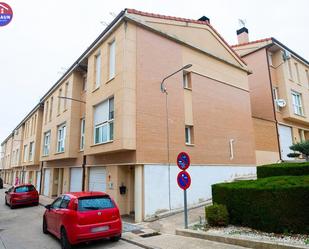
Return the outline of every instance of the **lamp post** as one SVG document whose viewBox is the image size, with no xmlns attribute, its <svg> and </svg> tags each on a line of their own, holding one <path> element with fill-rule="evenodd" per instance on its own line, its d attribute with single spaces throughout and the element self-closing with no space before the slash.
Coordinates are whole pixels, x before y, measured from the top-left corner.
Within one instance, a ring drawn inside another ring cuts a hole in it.
<svg viewBox="0 0 309 249">
<path fill-rule="evenodd" d="M 165 80 L 166 80 L 179 72 L 189 68 L 193 65 L 191 64 L 187 64 L 178 70 L 165 77 L 162 81 L 160 86 L 161 92 L 165 94 L 165 98 L 166 102 L 165 106 L 166 110 L 166 133 L 167 131 L 166 140 L 167 151 L 168 169 L 168 186 L 169 204 L 169 210 L 171 210 L 171 195 L 170 176 L 170 152 L 169 135 L 169 131 L 168 112 L 168 93 L 166 84 L 164 84 Z"/>
</svg>

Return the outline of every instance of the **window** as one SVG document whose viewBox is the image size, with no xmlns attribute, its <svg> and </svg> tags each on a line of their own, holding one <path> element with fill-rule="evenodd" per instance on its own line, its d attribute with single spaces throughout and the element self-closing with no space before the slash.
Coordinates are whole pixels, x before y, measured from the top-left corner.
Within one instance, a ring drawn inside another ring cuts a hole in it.
<svg viewBox="0 0 309 249">
<path fill-rule="evenodd" d="M 301 129 L 297 130 L 299 131 L 299 134 L 300 142 L 304 142 L 306 140 L 305 137 L 305 131 Z"/>
<path fill-rule="evenodd" d="M 299 72 L 298 65 L 297 63 L 293 64 L 295 65 L 296 74 L 297 78 L 297 82 L 300 83 L 301 83 L 300 80 L 300 76 Z"/>
<path fill-rule="evenodd" d="M 15 157 L 16 164 L 19 164 L 19 149 L 16 150 L 16 156 L 15 154 L 16 158 Z"/>
<path fill-rule="evenodd" d="M 30 142 L 29 149 L 29 161 L 33 161 L 34 146 L 34 142 Z"/>
<path fill-rule="evenodd" d="M 100 86 L 101 78 L 101 55 L 100 53 L 95 56 L 95 88 L 98 88 Z"/>
<path fill-rule="evenodd" d="M 114 98 L 111 98 L 94 107 L 94 143 L 97 144 L 107 142 L 113 140 L 114 134 L 113 128 L 114 116 Z"/>
<path fill-rule="evenodd" d="M 291 59 L 288 59 L 288 65 L 289 77 L 292 81 L 293 80 L 293 76 L 291 64 Z"/>
<path fill-rule="evenodd" d="M 69 83 L 68 81 L 65 85 L 65 91 L 64 95 L 65 93 L 64 106 L 64 110 L 68 109 L 67 108 L 67 99 L 66 99 L 68 96 L 68 91 Z"/>
<path fill-rule="evenodd" d="M 185 143 L 189 145 L 192 144 L 193 144 L 193 126 L 186 126 L 185 129 Z"/>
<path fill-rule="evenodd" d="M 273 66 L 273 54 L 270 52 L 268 52 L 268 61 L 270 66 Z"/>
<path fill-rule="evenodd" d="M 306 71 L 306 75 L 308 90 L 309 88 L 309 73 L 307 69 Z"/>
<path fill-rule="evenodd" d="M 83 77 L 83 81 L 82 90 L 85 91 L 87 90 L 87 75 L 86 73 Z"/>
<path fill-rule="evenodd" d="M 190 89 L 192 88 L 191 79 L 191 74 L 187 72 L 184 72 L 183 77 L 183 87 L 186 89 Z"/>
<path fill-rule="evenodd" d="M 302 103 L 302 98 L 301 94 L 296 92 L 292 91 L 292 95 L 293 105 L 294 113 L 298 115 L 304 115 L 304 113 Z"/>
<path fill-rule="evenodd" d="M 61 203 L 62 201 L 62 197 L 58 197 L 51 205 L 51 209 L 55 209 L 60 208 Z"/>
<path fill-rule="evenodd" d="M 64 194 L 62 201 L 60 205 L 60 208 L 64 209 L 68 209 L 67 208 L 70 202 L 70 197 L 65 195 Z"/>
<path fill-rule="evenodd" d="M 28 149 L 27 145 L 24 145 L 24 149 L 23 162 L 27 162 L 28 160 Z"/>
<path fill-rule="evenodd" d="M 115 40 L 110 43 L 109 44 L 109 79 L 111 79 L 115 77 L 115 55 L 116 57 L 115 52 Z"/>
<path fill-rule="evenodd" d="M 108 209 L 110 208 L 114 208 L 114 204 L 111 199 L 107 196 L 98 197 L 94 196 L 95 197 L 83 197 L 78 199 L 78 211 L 100 210 Z"/>
<path fill-rule="evenodd" d="M 85 137 L 85 120 L 84 117 L 81 121 L 81 130 L 80 145 L 80 150 L 83 150 L 84 149 Z"/>
<path fill-rule="evenodd" d="M 279 111 L 279 107 L 277 103 L 278 98 L 279 100 L 278 93 L 278 87 L 274 87 L 273 90 L 273 94 L 275 109 L 277 111 Z"/>
<path fill-rule="evenodd" d="M 34 117 L 34 127 L 33 134 L 35 134 L 36 130 L 37 116 L 36 114 Z"/>
<path fill-rule="evenodd" d="M 15 165 L 16 164 L 15 157 L 15 151 L 13 151 L 12 154 L 12 164 Z"/>
<path fill-rule="evenodd" d="M 51 97 L 50 102 L 50 108 L 49 117 L 49 121 L 51 121 L 52 117 L 53 101 L 53 97 Z"/>
<path fill-rule="evenodd" d="M 61 105 L 62 97 L 61 99 L 62 95 L 62 90 L 60 87 L 59 92 L 58 99 L 57 114 L 60 114 Z"/>
<path fill-rule="evenodd" d="M 50 131 L 49 131 L 45 133 L 44 136 L 43 151 L 43 156 L 45 156 L 49 155 L 50 145 Z"/>
<path fill-rule="evenodd" d="M 45 107 L 45 123 L 47 123 L 48 113 L 49 105 L 49 101 L 47 101 Z"/>
<path fill-rule="evenodd" d="M 64 152 L 65 148 L 65 142 L 66 130 L 66 126 L 65 124 L 58 126 L 57 139 L 57 152 Z"/>
</svg>

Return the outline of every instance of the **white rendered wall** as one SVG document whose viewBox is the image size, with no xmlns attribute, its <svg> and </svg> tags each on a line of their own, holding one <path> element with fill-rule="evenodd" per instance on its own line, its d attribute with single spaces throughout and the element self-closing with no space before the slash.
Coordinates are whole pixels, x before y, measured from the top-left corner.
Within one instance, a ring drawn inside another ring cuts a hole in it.
<svg viewBox="0 0 309 249">
<path fill-rule="evenodd" d="M 252 166 L 208 166 L 192 166 L 187 170 L 191 177 L 192 182 L 190 187 L 187 191 L 188 205 L 193 205 L 211 198 L 211 185 L 220 182 L 231 181 L 236 177 L 256 174 L 256 167 Z M 169 210 L 169 197 L 168 188 L 169 184 L 168 177 L 168 165 L 144 165 L 144 219 L 160 211 Z M 183 207 L 183 191 L 178 186 L 176 179 L 177 175 L 180 170 L 176 165 L 171 165 L 170 177 L 171 197 L 171 208 L 174 209 Z"/>
</svg>

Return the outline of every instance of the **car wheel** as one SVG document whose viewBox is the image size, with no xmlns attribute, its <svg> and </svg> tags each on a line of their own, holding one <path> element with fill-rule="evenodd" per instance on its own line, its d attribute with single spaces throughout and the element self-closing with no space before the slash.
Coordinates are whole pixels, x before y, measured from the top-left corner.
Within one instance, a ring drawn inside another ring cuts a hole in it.
<svg viewBox="0 0 309 249">
<path fill-rule="evenodd" d="M 60 238 L 61 244 L 61 248 L 64 249 L 71 249 L 72 247 L 69 241 L 68 240 L 66 230 L 63 228 L 61 228 L 61 240 Z"/>
<path fill-rule="evenodd" d="M 5 205 L 9 206 L 8 205 L 8 203 L 6 197 L 5 198 Z"/>
<path fill-rule="evenodd" d="M 48 234 L 47 225 L 46 219 L 44 216 L 43 221 L 42 230 L 44 234 Z"/>
<path fill-rule="evenodd" d="M 121 236 L 121 233 L 120 235 L 112 237 L 109 239 L 113 242 L 116 242 L 120 240 Z"/>
</svg>

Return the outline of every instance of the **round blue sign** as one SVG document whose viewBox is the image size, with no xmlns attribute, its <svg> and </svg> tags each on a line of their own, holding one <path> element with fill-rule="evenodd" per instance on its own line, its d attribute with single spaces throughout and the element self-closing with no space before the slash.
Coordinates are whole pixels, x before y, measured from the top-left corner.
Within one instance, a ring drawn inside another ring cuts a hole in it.
<svg viewBox="0 0 309 249">
<path fill-rule="evenodd" d="M 184 171 L 180 171 L 182 172 L 179 172 L 177 178 L 177 182 L 180 188 L 182 188 L 184 190 L 188 189 L 190 187 L 191 183 L 191 178 L 188 172 Z"/>
<path fill-rule="evenodd" d="M 10 23 L 13 17 L 13 12 L 10 6 L 7 4 L 3 2 L 0 2 L 0 26 L 4 26 Z"/>
<path fill-rule="evenodd" d="M 186 170 L 189 167 L 190 163 L 190 159 L 189 155 L 185 152 L 181 152 L 177 157 L 177 163 L 178 167 L 182 170 Z"/>
</svg>

